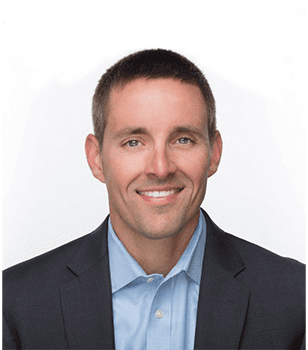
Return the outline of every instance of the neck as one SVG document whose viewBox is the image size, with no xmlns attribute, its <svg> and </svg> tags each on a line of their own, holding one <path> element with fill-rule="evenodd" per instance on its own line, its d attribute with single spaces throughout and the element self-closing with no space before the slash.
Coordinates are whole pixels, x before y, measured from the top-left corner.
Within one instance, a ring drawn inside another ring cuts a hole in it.
<svg viewBox="0 0 308 350">
<path fill-rule="evenodd" d="M 116 220 L 115 221 L 111 215 L 111 221 L 114 231 L 129 253 L 138 263 L 148 275 L 154 273 L 161 274 L 165 277 L 177 263 L 188 245 L 198 223 L 199 217 L 199 212 L 178 234 L 171 237 L 160 239 L 150 239 L 138 232 L 126 227 Z"/>
</svg>

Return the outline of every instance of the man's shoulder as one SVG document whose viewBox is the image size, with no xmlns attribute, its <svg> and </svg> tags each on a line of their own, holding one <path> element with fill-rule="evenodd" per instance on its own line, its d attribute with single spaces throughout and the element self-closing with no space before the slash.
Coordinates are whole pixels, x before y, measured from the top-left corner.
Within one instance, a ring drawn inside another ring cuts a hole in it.
<svg viewBox="0 0 308 350">
<path fill-rule="evenodd" d="M 304 299 L 305 295 L 305 275 L 306 265 L 292 258 L 281 256 L 258 245 L 247 241 L 241 238 L 228 234 L 240 256 L 246 268 L 237 276 L 237 279 L 248 285 L 252 290 L 261 294 L 266 290 L 268 296 L 268 292 L 272 291 L 272 294 L 284 300 L 288 295 L 292 294 L 294 302 L 297 302 Z"/>
<path fill-rule="evenodd" d="M 305 264 L 291 258 L 281 256 L 265 248 L 229 233 L 222 230 L 206 215 L 209 218 L 208 222 L 213 233 L 215 244 L 215 250 L 219 250 L 219 256 L 227 261 L 230 257 L 230 252 L 232 252 L 234 258 L 238 259 L 242 268 L 236 278 L 251 286 L 259 287 L 266 284 L 270 287 L 292 288 L 292 284 L 297 286 L 297 290 L 305 290 Z M 236 252 L 234 256 L 234 251 Z"/>
<path fill-rule="evenodd" d="M 212 231 L 216 238 L 218 246 L 225 245 L 228 241 L 232 243 L 242 260 L 247 269 L 254 267 L 260 270 L 266 269 L 267 270 L 280 270 L 291 273 L 297 273 L 301 274 L 305 273 L 306 265 L 292 258 L 281 256 L 257 244 L 248 241 L 244 239 L 223 230 L 212 221 L 208 214 L 204 212 L 205 215 L 211 227 Z"/>
<path fill-rule="evenodd" d="M 57 273 L 62 269 L 66 268 L 68 263 L 70 260 L 78 250 L 84 241 L 88 239 L 90 234 L 87 234 L 83 236 L 47 252 L 25 261 L 17 264 L 8 268 L 3 271 L 3 281 L 5 282 L 4 286 L 15 282 L 21 283 L 31 277 L 35 279 L 38 274 L 44 273 L 47 275 Z"/>
<path fill-rule="evenodd" d="M 271 269 L 287 270 L 293 273 L 302 273 L 305 269 L 305 264 L 302 263 L 292 258 L 282 256 L 267 249 L 256 244 L 228 233 L 227 234 L 230 238 L 234 244 L 244 262 L 247 267 L 254 266 L 260 269 L 266 268 Z"/>
<path fill-rule="evenodd" d="M 68 266 L 69 262 L 82 250 L 93 250 L 93 247 L 103 246 L 104 242 L 102 238 L 106 230 L 107 218 L 99 227 L 90 233 L 76 239 L 47 252 L 3 270 L 3 278 L 5 285 L 13 283 L 16 281 L 19 284 L 30 279 L 34 279 L 38 276 L 45 275 L 51 277 L 55 276 L 60 281 L 60 276 L 65 275 L 65 271 L 69 271 Z M 59 273 L 63 271 L 63 274 Z M 47 278 L 50 280 L 53 278 Z"/>
</svg>

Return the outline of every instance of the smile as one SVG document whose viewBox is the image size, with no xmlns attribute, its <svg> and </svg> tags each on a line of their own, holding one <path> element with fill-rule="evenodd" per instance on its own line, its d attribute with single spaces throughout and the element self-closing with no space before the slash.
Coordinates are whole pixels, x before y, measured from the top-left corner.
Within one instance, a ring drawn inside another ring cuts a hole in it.
<svg viewBox="0 0 308 350">
<path fill-rule="evenodd" d="M 174 194 L 178 193 L 184 189 L 182 188 L 178 188 L 180 189 L 172 189 L 165 191 L 138 191 L 136 192 L 142 196 L 146 196 L 154 198 L 160 198 L 167 197 Z"/>
</svg>

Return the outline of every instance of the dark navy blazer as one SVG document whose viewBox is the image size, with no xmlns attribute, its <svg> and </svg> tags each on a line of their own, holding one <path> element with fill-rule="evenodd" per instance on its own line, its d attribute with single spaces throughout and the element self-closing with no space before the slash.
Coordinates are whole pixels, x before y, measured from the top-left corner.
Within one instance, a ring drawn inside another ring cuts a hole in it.
<svg viewBox="0 0 308 350">
<path fill-rule="evenodd" d="M 216 226 L 204 211 L 207 227 L 207 235 L 198 306 L 194 349 L 304 349 L 305 315 L 305 266 L 297 261 L 281 257 L 253 244 L 226 233 Z M 3 308 L 4 316 L 3 327 L 4 349 L 114 349 L 114 337 L 111 288 L 107 242 L 108 217 L 94 232 L 49 252 L 5 270 L 3 276 Z"/>
</svg>

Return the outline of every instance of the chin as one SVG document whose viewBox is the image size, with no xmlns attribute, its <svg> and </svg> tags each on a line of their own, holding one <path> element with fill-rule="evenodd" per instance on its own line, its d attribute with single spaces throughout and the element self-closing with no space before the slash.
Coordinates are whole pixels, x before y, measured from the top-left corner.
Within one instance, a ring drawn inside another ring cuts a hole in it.
<svg viewBox="0 0 308 350">
<path fill-rule="evenodd" d="M 142 236 L 143 236 L 148 239 L 155 240 L 160 240 L 172 238 L 178 235 L 179 233 L 179 231 L 175 232 L 170 232 L 166 233 L 166 230 L 163 234 L 162 231 L 157 232 L 155 231 L 141 231 Z"/>
<path fill-rule="evenodd" d="M 145 237 L 153 240 L 166 239 L 174 237 L 180 234 L 183 229 L 185 226 L 185 224 L 181 225 L 180 223 L 181 221 L 179 217 L 173 220 L 170 223 L 170 219 L 159 222 L 153 220 L 153 223 L 140 223 L 139 230 L 140 234 Z"/>
</svg>

